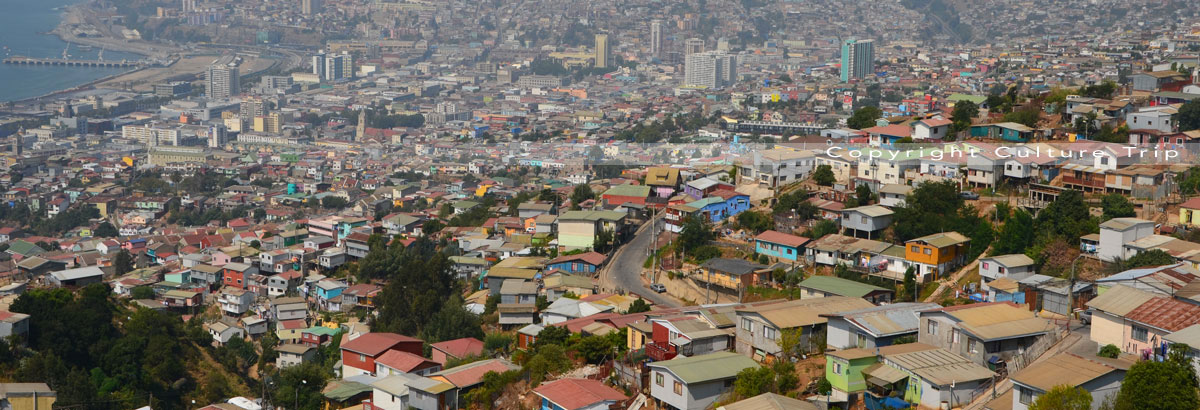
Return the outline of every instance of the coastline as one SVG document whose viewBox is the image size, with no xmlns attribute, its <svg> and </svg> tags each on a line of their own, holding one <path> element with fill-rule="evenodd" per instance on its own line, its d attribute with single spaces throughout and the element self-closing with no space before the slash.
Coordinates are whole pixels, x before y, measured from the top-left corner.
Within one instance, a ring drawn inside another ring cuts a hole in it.
<svg viewBox="0 0 1200 410">
<path fill-rule="evenodd" d="M 47 34 L 56 36 L 64 42 L 101 48 L 105 50 L 124 52 L 147 57 L 153 55 L 154 46 L 150 43 L 144 43 L 149 50 L 122 39 L 115 39 L 107 37 L 77 37 L 73 35 L 71 26 L 79 24 L 85 20 L 85 16 L 90 8 L 84 4 L 73 4 L 65 7 L 60 14 L 59 22 L 54 29 L 50 30 Z"/>
</svg>

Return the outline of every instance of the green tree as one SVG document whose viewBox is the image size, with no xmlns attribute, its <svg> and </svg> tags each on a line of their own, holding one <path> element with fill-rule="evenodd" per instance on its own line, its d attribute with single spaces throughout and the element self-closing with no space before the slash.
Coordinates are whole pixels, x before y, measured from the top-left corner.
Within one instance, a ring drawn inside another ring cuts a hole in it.
<svg viewBox="0 0 1200 410">
<path fill-rule="evenodd" d="M 905 294 L 900 298 L 917 302 L 916 297 L 917 282 L 916 279 L 916 266 L 909 266 L 905 272 L 903 280 L 903 289 Z"/>
<path fill-rule="evenodd" d="M 626 313 L 627 314 L 641 313 L 650 311 L 650 306 L 646 301 L 639 297 L 635 301 L 631 303 Z"/>
<path fill-rule="evenodd" d="M 1080 237 L 1091 233 L 1098 232 L 1098 224 L 1090 214 L 1089 207 L 1085 202 L 1081 192 L 1074 190 L 1068 190 L 1063 192 L 1052 202 L 1037 215 L 1035 227 L 1040 235 L 1049 236 L 1060 236 L 1069 243 L 1078 243 Z"/>
<path fill-rule="evenodd" d="M 774 220 L 769 216 L 760 212 L 754 211 L 745 211 L 738 214 L 736 218 L 739 226 L 756 234 L 769 230 L 774 229 Z"/>
<path fill-rule="evenodd" d="M 996 240 L 993 244 L 991 255 L 1001 255 L 1019 253 L 1024 253 L 1028 248 L 1032 246 L 1035 238 L 1034 234 L 1033 217 L 1028 212 L 1021 209 L 1017 209 L 1012 216 L 1006 218 L 998 233 Z"/>
<path fill-rule="evenodd" d="M 715 238 L 715 233 L 713 229 L 706 218 L 697 216 L 690 216 L 685 219 L 679 238 L 679 246 L 688 252 L 692 252 L 706 245 Z"/>
<path fill-rule="evenodd" d="M 1107 344 L 1100 349 L 1097 356 L 1101 357 L 1112 358 L 1114 359 L 1119 357 L 1121 352 L 1119 347 L 1113 344 Z"/>
<path fill-rule="evenodd" d="M 974 118 L 978 116 L 979 108 L 976 104 L 970 101 L 960 101 L 955 103 L 951 116 L 952 125 L 950 133 L 955 134 L 969 129 L 973 122 Z"/>
<path fill-rule="evenodd" d="M 126 249 L 121 249 L 115 256 L 113 262 L 114 271 L 116 275 L 123 275 L 133 270 L 134 268 L 134 261 L 132 256 Z"/>
<path fill-rule="evenodd" d="M 1136 215 L 1134 207 L 1125 196 L 1121 194 L 1114 193 L 1103 196 L 1101 203 L 1103 212 L 1102 219 L 1106 221 L 1110 219 L 1124 217 L 1132 217 Z"/>
<path fill-rule="evenodd" d="M 547 326 L 540 332 L 534 343 L 534 348 L 539 349 L 548 345 L 552 345 L 565 346 L 572 333 L 567 328 L 559 326 Z"/>
<path fill-rule="evenodd" d="M 608 229 L 602 229 L 596 234 L 595 243 L 593 247 L 597 252 L 606 253 L 616 245 L 613 231 Z"/>
<path fill-rule="evenodd" d="M 109 222 L 106 221 L 99 224 L 95 230 L 93 230 L 93 236 L 99 238 L 110 238 L 119 236 L 119 231 Z"/>
<path fill-rule="evenodd" d="M 1152 360 L 1137 362 L 1127 371 L 1114 405 L 1114 410 L 1191 410 L 1200 408 L 1200 398 L 1198 398 L 1195 384 L 1188 378 L 1186 369 L 1179 365 L 1170 361 L 1158 362 Z"/>
<path fill-rule="evenodd" d="M 479 316 L 466 310 L 461 295 L 454 294 L 427 323 L 422 334 L 422 339 L 429 343 L 435 343 L 469 337 L 479 339 L 484 337 Z"/>
<path fill-rule="evenodd" d="M 1030 410 L 1090 410 L 1093 398 L 1089 392 L 1081 387 L 1076 387 L 1068 385 L 1058 385 L 1038 397 L 1029 407 Z"/>
<path fill-rule="evenodd" d="M 1183 104 L 1178 111 L 1178 125 L 1180 131 L 1187 131 L 1200 129 L 1200 99 L 1195 99 Z"/>
<path fill-rule="evenodd" d="M 594 193 L 589 184 L 577 184 L 574 188 L 570 197 L 572 204 L 577 205 L 591 199 L 596 198 Z"/>
<path fill-rule="evenodd" d="M 1158 266 L 1172 264 L 1176 263 L 1176 259 L 1168 253 L 1160 249 L 1153 249 L 1141 252 L 1126 260 L 1120 264 L 1121 268 L 1125 270 L 1149 266 Z"/>
<path fill-rule="evenodd" d="M 831 186 L 837 181 L 830 165 L 826 164 L 819 165 L 811 176 L 814 182 L 821 186 Z"/>
<path fill-rule="evenodd" d="M 153 289 L 148 286 L 138 286 L 131 290 L 130 294 L 133 299 L 154 299 L 155 295 Z"/>
<path fill-rule="evenodd" d="M 774 374 L 770 368 L 760 367 L 752 367 L 744 369 L 738 373 L 734 383 L 734 391 L 737 397 L 744 398 L 749 398 L 774 390 Z"/>
<path fill-rule="evenodd" d="M 840 230 L 840 226 L 835 221 L 824 219 L 815 224 L 809 231 L 805 232 L 805 235 L 813 239 L 819 239 L 827 235 L 838 233 Z"/>
<path fill-rule="evenodd" d="M 277 379 L 277 389 L 274 395 L 278 405 L 290 405 L 297 403 L 295 409 L 300 410 L 320 410 L 324 401 L 322 390 L 326 382 L 332 375 L 316 361 L 307 361 L 298 365 L 292 366 L 282 370 Z"/>
<path fill-rule="evenodd" d="M 854 129 L 863 129 L 873 127 L 878 119 L 882 117 L 882 110 L 875 106 L 866 106 L 856 110 L 847 121 L 847 126 Z"/>
</svg>

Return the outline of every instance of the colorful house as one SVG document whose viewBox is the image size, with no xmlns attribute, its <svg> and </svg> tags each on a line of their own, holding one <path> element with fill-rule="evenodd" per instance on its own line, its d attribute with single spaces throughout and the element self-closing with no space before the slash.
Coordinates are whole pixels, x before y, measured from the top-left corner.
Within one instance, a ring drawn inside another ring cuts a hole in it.
<svg viewBox="0 0 1200 410">
<path fill-rule="evenodd" d="M 966 261 L 970 239 L 956 232 L 948 232 L 929 235 L 905 242 L 905 258 L 911 265 L 916 267 L 916 273 L 918 280 L 924 282 L 926 274 L 934 277 L 947 274 L 954 269 L 963 265 Z"/>
<path fill-rule="evenodd" d="M 1200 197 L 1196 197 L 1183 202 L 1180 206 L 1180 213 L 1179 224 L 1190 227 L 1200 226 Z"/>
<path fill-rule="evenodd" d="M 643 185 L 635 185 L 625 184 L 614 186 L 601 194 L 601 200 L 608 206 L 619 206 L 626 203 L 630 203 L 638 205 L 644 205 L 651 192 L 651 187 Z"/>
<path fill-rule="evenodd" d="M 578 254 L 561 256 L 549 262 L 547 266 L 548 270 L 558 270 L 570 273 L 581 274 L 588 274 L 595 273 L 600 266 L 605 262 L 606 256 L 596 252 L 587 252 Z"/>
<path fill-rule="evenodd" d="M 804 247 L 811 239 L 788 234 L 772 230 L 768 230 L 755 237 L 755 253 L 793 262 L 800 260 L 804 252 Z"/>
</svg>

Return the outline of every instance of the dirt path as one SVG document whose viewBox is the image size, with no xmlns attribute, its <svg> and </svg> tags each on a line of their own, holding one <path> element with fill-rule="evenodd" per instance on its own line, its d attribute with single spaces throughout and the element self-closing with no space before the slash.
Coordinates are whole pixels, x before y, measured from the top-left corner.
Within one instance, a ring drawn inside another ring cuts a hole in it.
<svg viewBox="0 0 1200 410">
<path fill-rule="evenodd" d="M 978 265 L 980 259 L 986 256 L 986 249 L 985 252 L 980 254 L 980 256 L 954 273 L 954 274 L 947 278 L 940 280 L 938 288 L 928 297 L 923 301 L 930 303 L 937 303 L 944 297 L 943 294 L 956 285 L 959 280 Z"/>
</svg>

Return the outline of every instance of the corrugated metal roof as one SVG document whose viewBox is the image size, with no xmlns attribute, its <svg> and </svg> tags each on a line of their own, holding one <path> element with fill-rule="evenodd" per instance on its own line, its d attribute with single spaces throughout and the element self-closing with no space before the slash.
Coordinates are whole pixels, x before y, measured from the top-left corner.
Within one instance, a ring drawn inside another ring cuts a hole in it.
<svg viewBox="0 0 1200 410">
<path fill-rule="evenodd" d="M 1089 307 L 1119 316 L 1124 316 L 1155 296 L 1151 293 L 1129 287 L 1122 285 L 1116 285 L 1086 303 Z"/>
<path fill-rule="evenodd" d="M 1038 389 L 1045 392 L 1056 386 L 1064 384 L 1075 387 L 1119 369 L 1096 361 L 1090 360 L 1068 353 L 1053 356 L 1046 360 L 1034 364 L 1014 374 L 1012 380 L 1017 383 Z"/>
<path fill-rule="evenodd" d="M 874 305 L 864 299 L 839 296 L 833 296 L 822 298 L 797 300 L 761 306 L 757 306 L 738 310 L 739 314 L 746 313 L 756 313 L 780 329 L 787 329 L 827 322 L 826 318 L 819 316 L 823 314 L 868 308 Z"/>
<path fill-rule="evenodd" d="M 842 317 L 876 337 L 913 332 L 919 328 L 919 311 L 938 308 L 939 304 L 931 303 L 919 303 L 905 302 L 825 315 L 831 317 Z"/>
<path fill-rule="evenodd" d="M 779 395 L 774 393 L 765 393 L 760 395 L 717 408 L 717 410 L 816 410 L 819 408 L 814 404 L 801 400 Z"/>
<path fill-rule="evenodd" d="M 862 297 L 876 291 L 882 291 L 887 289 L 880 287 L 847 279 L 830 276 L 813 276 L 799 283 L 797 286 L 842 296 L 855 297 Z"/>
<path fill-rule="evenodd" d="M 891 364 L 902 370 L 906 370 L 935 385 L 943 386 L 956 382 L 965 382 L 977 380 L 990 379 L 995 373 L 960 356 L 940 348 L 917 351 L 908 353 L 890 354 L 884 356 Z"/>
<path fill-rule="evenodd" d="M 961 329 L 986 341 L 1011 338 L 1048 332 L 1053 327 L 1049 321 L 1034 316 L 1033 312 L 1007 303 L 996 303 L 994 304 L 984 304 L 951 310 L 943 310 L 948 314 L 958 320 Z"/>
<path fill-rule="evenodd" d="M 1035 264 L 1034 260 L 1023 254 L 1011 254 L 1007 255 L 1000 255 L 984 259 L 992 259 L 997 263 L 1006 267 L 1012 268 L 1011 267 L 1027 266 Z"/>
<path fill-rule="evenodd" d="M 1159 297 L 1148 300 L 1125 315 L 1127 319 L 1172 332 L 1181 330 L 1192 325 L 1200 323 L 1200 306 L 1165 297 Z"/>
<path fill-rule="evenodd" d="M 1196 324 L 1170 334 L 1165 336 L 1164 339 L 1174 343 L 1182 343 L 1191 346 L 1200 346 L 1200 324 Z"/>
<path fill-rule="evenodd" d="M 665 369 L 686 383 L 690 384 L 708 381 L 735 378 L 738 372 L 748 368 L 755 368 L 760 366 L 747 356 L 732 352 L 715 352 L 707 354 L 689 357 L 683 357 L 661 362 L 649 363 L 648 367 Z"/>
</svg>

